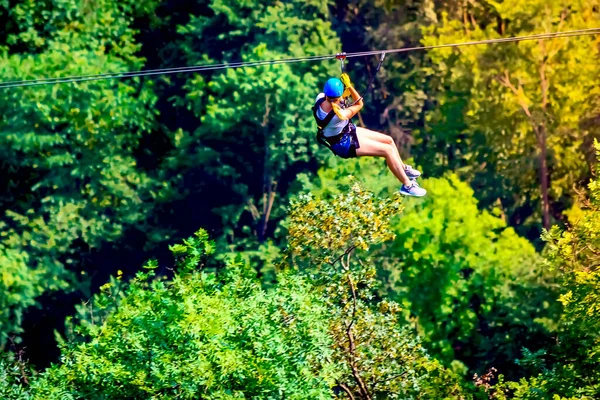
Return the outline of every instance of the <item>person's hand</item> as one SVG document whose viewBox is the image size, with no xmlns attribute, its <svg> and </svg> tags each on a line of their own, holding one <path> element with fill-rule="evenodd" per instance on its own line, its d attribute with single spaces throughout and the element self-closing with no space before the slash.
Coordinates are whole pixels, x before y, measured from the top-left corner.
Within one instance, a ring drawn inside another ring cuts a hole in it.
<svg viewBox="0 0 600 400">
<path fill-rule="evenodd" d="M 348 119 L 344 114 L 342 111 L 341 107 L 337 104 L 335 103 L 331 103 L 332 107 L 333 110 L 340 120 L 344 120 Z"/>
<path fill-rule="evenodd" d="M 351 92 L 349 88 L 352 87 L 352 82 L 351 84 L 350 78 L 348 74 L 344 72 L 344 73 L 341 74 L 340 79 L 342 82 L 344 86 L 344 91 L 342 95 L 343 98 L 348 98 L 351 94 Z"/>
<path fill-rule="evenodd" d="M 340 79 L 342 82 L 345 88 L 352 87 L 352 84 L 350 78 L 348 74 L 344 72 L 344 73 L 341 74 Z"/>
</svg>

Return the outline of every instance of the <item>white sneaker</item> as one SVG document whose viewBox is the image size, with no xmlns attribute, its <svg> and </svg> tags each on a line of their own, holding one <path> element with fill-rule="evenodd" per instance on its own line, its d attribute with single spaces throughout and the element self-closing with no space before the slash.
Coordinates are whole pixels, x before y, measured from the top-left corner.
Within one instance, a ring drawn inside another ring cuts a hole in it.
<svg viewBox="0 0 600 400">
<path fill-rule="evenodd" d="M 408 178 L 413 180 L 416 179 L 421 176 L 421 172 L 415 169 L 411 166 L 409 165 L 405 165 L 405 172 Z"/>
<path fill-rule="evenodd" d="M 427 191 L 424 189 L 419 187 L 418 183 L 416 181 L 412 181 L 409 186 L 403 184 L 400 190 L 400 193 L 407 196 L 422 197 L 426 195 Z"/>
</svg>

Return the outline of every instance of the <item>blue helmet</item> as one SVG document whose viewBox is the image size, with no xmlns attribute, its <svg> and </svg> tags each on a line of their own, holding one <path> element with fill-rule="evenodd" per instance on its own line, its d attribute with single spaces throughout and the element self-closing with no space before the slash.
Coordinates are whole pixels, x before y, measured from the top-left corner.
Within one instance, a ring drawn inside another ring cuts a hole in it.
<svg viewBox="0 0 600 400">
<path fill-rule="evenodd" d="M 333 98 L 341 97 L 344 91 L 344 86 L 341 80 L 337 78 L 331 78 L 327 80 L 327 81 L 324 87 L 324 94 L 328 97 Z"/>
</svg>

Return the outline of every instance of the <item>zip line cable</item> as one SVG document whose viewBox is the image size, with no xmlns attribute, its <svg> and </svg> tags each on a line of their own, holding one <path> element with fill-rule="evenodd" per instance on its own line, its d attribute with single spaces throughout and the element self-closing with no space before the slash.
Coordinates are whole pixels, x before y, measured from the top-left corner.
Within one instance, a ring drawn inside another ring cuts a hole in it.
<svg viewBox="0 0 600 400">
<path fill-rule="evenodd" d="M 336 56 L 319 56 L 300 58 L 295 58 L 276 60 L 271 60 L 248 62 L 239 62 L 224 64 L 214 64 L 171 68 L 125 72 L 106 73 L 102 74 L 39 79 L 15 81 L 0 82 L 0 89 L 18 87 L 63 83 L 72 83 L 108 79 L 159 75 L 192 72 L 200 72 L 214 70 L 233 68 L 238 68 L 289 63 L 308 61 L 317 61 L 330 59 Z"/>
<path fill-rule="evenodd" d="M 84 82 L 111 79 L 115 79 L 183 73 L 199 72 L 235 68 L 243 68 L 259 66 L 312 61 L 320 61 L 332 59 L 336 59 L 338 55 L 315 56 L 274 60 L 212 64 L 182 67 L 158 69 L 88 75 L 13 81 L 0 82 L 0 89 L 69 83 Z M 341 53 L 347 58 L 374 55 L 381 55 L 442 48 L 451 48 L 465 46 L 523 41 L 539 39 L 550 39 L 592 35 L 600 34 L 600 27 L 560 32 L 548 33 L 466 42 L 394 49 L 347 53 Z"/>
<path fill-rule="evenodd" d="M 198 72 L 222 69 L 248 67 L 310 61 L 318 61 L 336 58 L 336 55 L 327 55 L 323 56 L 318 56 L 249 62 L 240 62 L 225 64 L 214 64 L 172 68 L 159 69 L 117 73 L 109 73 L 90 75 L 51 78 L 16 81 L 0 82 L 0 89 L 18 87 L 65 83 L 72 83 L 106 79 L 114 79 L 132 77 L 147 76 L 191 72 Z M 481 44 L 486 44 L 541 39 L 547 39 L 576 36 L 600 34 L 600 28 L 588 28 L 588 29 L 514 37 L 440 45 L 426 46 L 406 48 L 386 50 L 379 50 L 344 54 L 347 58 L 387 53 L 397 53 L 410 51 Z"/>
<path fill-rule="evenodd" d="M 600 27 L 596 28 L 590 28 L 578 30 L 550 33 L 538 34 L 525 36 L 493 39 L 449 44 L 434 45 L 386 50 L 378 50 L 350 53 L 345 56 L 349 57 L 354 57 L 374 55 L 385 53 L 386 54 L 400 53 L 404 52 L 420 50 L 428 50 L 432 49 L 456 47 L 475 45 L 514 42 L 539 39 L 548 39 L 592 35 L 600 34 Z"/>
</svg>

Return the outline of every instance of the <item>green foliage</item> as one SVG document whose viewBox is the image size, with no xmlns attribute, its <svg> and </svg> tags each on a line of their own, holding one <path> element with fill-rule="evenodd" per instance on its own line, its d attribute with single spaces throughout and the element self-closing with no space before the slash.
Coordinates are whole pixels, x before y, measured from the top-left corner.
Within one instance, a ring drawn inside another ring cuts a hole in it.
<svg viewBox="0 0 600 400">
<path fill-rule="evenodd" d="M 356 182 L 348 192 L 337 195 L 330 200 L 325 200 L 314 198 L 310 195 L 300 195 L 298 199 L 292 201 L 289 219 L 289 234 L 288 241 L 291 255 L 302 258 L 310 256 L 311 260 L 333 264 L 355 249 L 368 250 L 370 246 L 392 238 L 392 234 L 388 227 L 390 217 L 401 211 L 400 198 L 382 200 Z"/>
<path fill-rule="evenodd" d="M 299 170 L 304 169 L 317 158 L 324 158 L 328 153 L 314 141 L 315 128 L 309 111 L 328 74 L 335 74 L 338 63 L 295 63 L 233 69 L 189 77 L 185 83 L 185 93 L 175 99 L 175 105 L 192 113 L 201 122 L 190 131 L 180 131 L 174 141 L 176 148 L 169 160 L 181 176 L 201 169 L 207 183 L 217 181 L 220 189 L 230 201 L 221 202 L 213 211 L 221 219 L 225 236 L 229 243 L 253 236 L 263 242 L 275 228 L 273 223 L 284 218 L 288 195 L 286 182 Z M 336 53 L 340 50 L 339 42 L 331 28 L 326 4 L 320 1 L 274 2 L 259 0 L 239 1 L 209 1 L 203 6 L 211 12 L 191 16 L 190 21 L 177 29 L 182 38 L 181 50 L 188 64 L 269 60 Z M 204 182 L 200 180 L 191 190 L 202 191 Z M 258 245 L 250 239 L 247 248 L 255 249 Z"/>
<path fill-rule="evenodd" d="M 31 398 L 29 388 L 27 387 L 31 378 L 27 367 L 23 361 L 13 355 L 2 355 L 0 358 L 0 398 L 7 400 L 27 400 Z"/>
<path fill-rule="evenodd" d="M 340 397 L 367 399 L 419 397 L 428 398 L 445 398 L 449 396 L 458 396 L 462 391 L 454 375 L 428 356 L 411 330 L 401 325 L 402 310 L 395 302 L 376 299 L 378 285 L 375 266 L 365 256 L 366 251 L 372 246 L 392 237 L 389 227 L 390 218 L 400 211 L 399 199 L 383 199 L 370 192 L 357 182 L 353 182 L 351 189 L 347 192 L 336 195 L 330 200 L 314 199 L 309 196 L 302 196 L 292 203 L 290 213 L 287 256 L 292 266 L 299 268 L 315 282 L 316 288 L 322 292 L 331 314 L 331 333 L 334 339 L 334 360 L 343 373 L 337 382 Z"/>
<path fill-rule="evenodd" d="M 172 246 L 180 260 L 180 270 L 170 282 L 159 279 L 147 280 L 155 275 L 153 271 L 138 274 L 107 318 L 85 328 L 89 341 L 64 343 L 61 364 L 50 369 L 31 386 L 36 398 L 61 398 L 57 393 L 68 393 L 68 398 L 98 399 L 103 398 L 207 398 L 216 399 L 256 397 L 265 398 L 326 398 L 335 375 L 331 362 L 330 338 L 327 334 L 327 310 L 303 278 L 282 274 L 277 289 L 267 292 L 262 290 L 252 271 L 242 263 L 231 261 L 217 274 L 188 269 L 191 264 L 208 255 L 212 246 L 205 231 L 201 230 L 183 245 Z"/>
<path fill-rule="evenodd" d="M 598 398 L 600 279 L 597 273 L 600 183 L 590 183 L 590 203 L 574 204 L 572 187 L 588 177 L 592 138 L 598 134 L 598 37 L 573 37 L 568 39 L 397 54 L 386 59 L 360 120 L 393 136 L 403 153 L 412 149 L 427 174 L 445 177 L 426 180 L 427 198 L 398 200 L 397 183 L 380 160 L 339 160 L 317 146 L 309 108 L 327 76 L 339 73 L 337 62 L 283 64 L 170 77 L 157 81 L 128 79 L 0 90 L 0 206 L 0 350 L 9 338 L 22 332 L 22 316 L 42 295 L 85 286 L 119 269 L 126 258 L 109 252 L 144 242 L 144 252 L 167 238 L 166 231 L 185 236 L 198 225 L 209 226 L 214 244 L 204 230 L 172 247 L 177 272 L 172 282 L 156 277 L 159 261 L 150 261 L 130 284 L 118 273 L 68 319 L 66 337 L 60 337 L 63 359 L 38 378 L 28 372 L 19 355 L 0 362 L 0 397 L 5 398 L 324 398 L 466 398 L 455 376 L 496 366 L 503 375 L 497 386 L 483 385 L 490 398 Z M 488 1 L 406 2 L 359 0 L 330 4 L 317 1 L 132 1 L 0 0 L 0 72 L 4 81 L 189 65 L 312 56 L 338 52 L 464 41 L 598 26 L 599 1 Z M 549 177 L 549 211 L 556 220 L 567 216 L 572 228 L 547 232 L 549 269 L 516 232 L 537 236 L 545 189 L 540 177 Z M 348 63 L 359 90 L 370 76 L 373 58 L 355 59 Z M 303 187 L 313 193 L 296 197 L 285 222 L 286 204 Z M 301 273 L 276 270 L 282 257 Z M 330 164 L 313 178 L 317 163 Z M 552 284 L 562 282 L 560 302 Z M 563 309 L 558 328 L 554 320 L 559 307 Z"/>
<path fill-rule="evenodd" d="M 336 262 L 323 263 L 324 251 L 308 253 L 298 239 L 306 230 L 301 225 L 322 225 L 325 232 L 333 227 L 322 223 L 334 202 L 310 200 L 293 202 L 288 254 L 294 254 L 293 264 L 302 259 L 321 269 L 306 269 L 299 275 L 290 268 L 279 272 L 277 286 L 269 291 L 262 290 L 253 270 L 238 259 L 230 260 L 213 274 L 203 270 L 203 262 L 214 247 L 204 230 L 171 249 L 178 260 L 178 268 L 172 281 L 154 278 L 156 263 L 152 262 L 130 282 L 123 295 L 119 283 L 114 281 L 106 285 L 94 301 L 99 318 L 80 317 L 81 327 L 73 330 L 75 336 L 62 343 L 61 364 L 53 366 L 32 381 L 29 388 L 33 398 L 55 399 L 152 398 L 282 398 L 324 398 L 352 396 L 363 399 L 420 397 L 427 398 L 467 398 L 454 375 L 428 356 L 409 327 L 401 327 L 401 311 L 396 303 L 376 300 L 376 269 L 367 263 L 365 246 L 372 245 L 389 236 L 387 219 L 398 210 L 398 201 L 382 200 L 355 183 L 353 192 L 335 199 L 346 205 L 348 238 L 364 237 L 359 241 L 348 241 L 345 246 L 356 247 L 356 260 L 352 261 L 353 251 L 344 251 L 345 256 Z M 357 215 L 367 209 L 376 209 L 383 215 L 377 223 L 366 226 Z M 337 250 L 342 250 L 345 244 L 337 243 Z M 323 246 L 331 251 L 325 242 L 313 246 Z M 366 200 L 351 203 L 350 198 Z M 19 390 L 19 381 L 12 384 Z"/>
<path fill-rule="evenodd" d="M 205 230 L 200 230 L 195 233 L 194 237 L 189 238 L 183 241 L 183 244 L 177 244 L 169 247 L 174 256 L 178 259 L 177 264 L 179 271 L 184 272 L 189 272 L 199 267 L 201 268 L 204 266 L 205 258 L 212 255 L 214 252 L 214 242 L 208 239 L 208 234 Z"/>
<path fill-rule="evenodd" d="M 432 67 L 427 71 L 440 82 L 435 100 L 437 106 L 426 115 L 426 133 L 420 136 L 424 160 L 441 169 L 460 169 L 462 175 L 473 183 L 485 207 L 501 206 L 512 224 L 523 225 L 521 233 L 530 229 L 537 237 L 544 216 L 548 229 L 551 217 L 570 205 L 573 199 L 572 186 L 583 182 L 590 172 L 586 155 L 593 129 L 582 122 L 594 112 L 594 105 L 599 93 L 595 82 L 600 72 L 598 65 L 598 37 L 594 35 L 539 41 L 527 41 L 486 46 L 467 46 L 457 49 L 444 48 L 429 52 Z M 600 16 L 598 1 L 578 1 L 567 4 L 561 1 L 528 1 L 476 2 L 457 19 L 445 17 L 437 24 L 424 28 L 423 45 L 431 45 L 597 27 Z M 482 16 L 478 18 L 472 9 L 478 9 Z"/>
<path fill-rule="evenodd" d="M 579 219 L 572 221 L 572 225 L 567 231 L 554 226 L 550 232 L 545 232 L 543 238 L 548 244 L 545 254 L 548 266 L 560 272 L 561 294 L 559 300 L 563 307 L 559 322 L 556 345 L 550 347 L 542 354 L 528 356 L 525 361 L 533 365 L 531 376 L 516 382 L 501 382 L 494 388 L 495 398 L 502 399 L 509 398 L 526 399 L 541 398 L 545 399 L 566 398 L 591 399 L 600 396 L 600 319 L 598 315 L 600 308 L 600 274 L 598 268 L 600 264 L 600 240 L 597 235 L 600 230 L 600 196 L 598 178 L 589 182 L 589 197 L 582 200 L 582 209 Z M 600 145 L 596 142 L 595 147 L 600 158 Z"/>
<path fill-rule="evenodd" d="M 455 358 L 467 361 L 473 370 L 482 370 L 488 365 L 508 367 L 514 372 L 514 366 L 509 366 L 515 356 L 519 354 L 522 346 L 539 345 L 552 326 L 552 305 L 555 298 L 551 289 L 551 276 L 544 271 L 532 245 L 509 228 L 503 220 L 484 211 L 479 211 L 471 189 L 452 174 L 443 179 L 428 179 L 423 183 L 429 194 L 421 203 L 411 202 L 403 215 L 393 226 L 396 240 L 380 249 L 383 260 L 381 272 L 386 288 L 385 293 L 407 307 L 406 318 L 416 322 L 432 354 L 449 364 Z"/>
<path fill-rule="evenodd" d="M 142 139 L 154 126 L 156 97 L 151 86 L 136 79 L 128 81 L 102 81 L 6 89 L 0 91 L 0 152 L 4 174 L 0 203 L 5 211 L 0 221 L 3 254 L 13 261 L 2 262 L 2 274 L 13 276 L 12 281 L 7 279 L 0 289 L 4 313 L 14 315 L 12 324 L 0 323 L 0 348 L 9 333 L 19 331 L 19 317 L 24 308 L 32 305 L 40 294 L 72 285 L 75 276 L 66 272 L 72 268 L 85 275 L 85 266 L 80 263 L 81 251 L 90 251 L 121 239 L 124 230 L 142 221 L 153 207 L 152 201 L 160 197 L 167 184 L 157 181 L 139 167 L 136 157 Z M 5 81 L 62 76 L 95 74 L 141 68 L 144 61 L 134 54 L 141 48 L 134 41 L 135 32 L 131 27 L 131 16 L 150 6 L 150 1 L 137 5 L 132 2 L 75 2 L 62 0 L 54 2 L 23 1 L 15 5 L 8 16 L 10 31 L 0 57 L 0 73 Z"/>
<path fill-rule="evenodd" d="M 554 275 L 544 268 L 532 245 L 509 228 L 497 209 L 492 213 L 480 211 L 472 189 L 453 174 L 448 174 L 446 178 L 424 180 L 422 184 L 429 192 L 425 198 L 403 200 L 403 213 L 391 219 L 387 233 L 393 235 L 394 239 L 372 247 L 371 257 L 378 270 L 379 287 L 377 292 L 381 297 L 400 303 L 402 320 L 409 321 L 416 326 L 425 346 L 434 357 L 463 374 L 469 371 L 484 371 L 492 365 L 513 378 L 530 371 L 523 366 L 515 365 L 514 360 L 520 357 L 522 347 L 538 348 L 549 342 L 548 334 L 555 329 L 558 316 L 557 295 L 553 289 Z M 347 175 L 359 176 L 365 186 L 385 196 L 396 196 L 398 185 L 396 180 L 380 161 L 364 159 L 332 166 L 319 171 L 319 179 L 305 185 L 315 193 L 334 198 L 348 196 L 338 192 L 350 189 L 354 183 Z M 358 204 L 367 203 L 359 199 Z"/>
<path fill-rule="evenodd" d="M 139 1 L 125 0 L 117 3 L 109 0 L 101 0 L 76 2 L 69 0 L 46 0 L 34 1 L 26 0 L 0 4 L 0 16 L 6 20 L 7 34 L 1 43 L 7 48 L 24 53 L 28 52 L 35 53 L 52 46 L 52 42 L 62 42 L 66 45 L 73 39 L 84 36 L 88 41 L 88 45 L 92 48 L 107 50 L 109 54 L 130 57 L 137 51 L 136 46 L 132 46 L 134 31 L 130 30 L 131 16 L 139 17 L 151 13 L 156 6 L 157 0 L 145 0 Z"/>
<path fill-rule="evenodd" d="M 38 271 L 27 268 L 27 263 L 28 259 L 27 255 L 10 249 L 2 249 L 0 256 L 0 264 L 2 267 L 0 273 L 0 343 L 4 344 L 8 338 L 10 333 L 20 332 L 20 326 L 23 309 L 35 303 L 35 298 L 43 292 L 43 286 L 42 282 L 44 278 L 43 274 Z"/>
<path fill-rule="evenodd" d="M 65 335 L 67 340 L 72 342 L 89 340 L 97 331 L 97 326 L 102 326 L 111 314 L 116 310 L 126 294 L 126 290 L 130 285 L 122 280 L 122 271 L 119 270 L 116 277 L 111 276 L 108 282 L 101 286 L 98 293 L 94 294 L 91 299 L 75 306 L 75 315 L 67 317 L 65 322 L 66 330 Z M 57 340 L 59 344 L 64 345 L 65 341 L 63 337 L 56 335 Z M 146 268 L 152 269 L 152 262 L 147 262 Z"/>
</svg>

